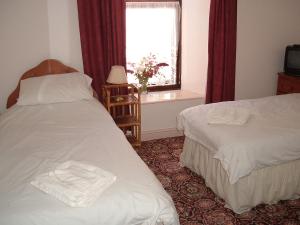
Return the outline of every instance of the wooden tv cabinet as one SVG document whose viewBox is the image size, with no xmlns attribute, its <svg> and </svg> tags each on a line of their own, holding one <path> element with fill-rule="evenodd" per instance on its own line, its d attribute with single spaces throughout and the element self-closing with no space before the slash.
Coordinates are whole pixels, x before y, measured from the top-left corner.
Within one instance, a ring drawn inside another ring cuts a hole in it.
<svg viewBox="0 0 300 225">
<path fill-rule="evenodd" d="M 278 96 L 280 94 L 297 93 L 300 93 L 300 76 L 294 76 L 286 74 L 283 72 L 279 73 L 278 72 L 278 77 L 277 92 Z"/>
</svg>

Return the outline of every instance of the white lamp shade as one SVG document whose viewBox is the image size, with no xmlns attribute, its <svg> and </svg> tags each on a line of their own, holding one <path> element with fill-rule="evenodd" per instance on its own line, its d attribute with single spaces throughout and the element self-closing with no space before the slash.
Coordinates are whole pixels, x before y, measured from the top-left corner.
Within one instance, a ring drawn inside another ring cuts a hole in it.
<svg viewBox="0 0 300 225">
<path fill-rule="evenodd" d="M 113 84 L 122 84 L 127 83 L 127 78 L 126 74 L 125 69 L 123 66 L 117 65 L 113 65 L 115 66 L 112 66 L 111 70 L 107 79 L 107 82 Z"/>
</svg>

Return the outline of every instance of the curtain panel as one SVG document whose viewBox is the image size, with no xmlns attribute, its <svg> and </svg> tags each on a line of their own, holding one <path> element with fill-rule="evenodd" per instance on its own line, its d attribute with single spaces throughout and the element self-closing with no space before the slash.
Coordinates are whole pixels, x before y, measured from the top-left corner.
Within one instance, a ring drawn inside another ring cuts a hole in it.
<svg viewBox="0 0 300 225">
<path fill-rule="evenodd" d="M 101 96 L 101 87 L 106 81 L 112 65 L 121 65 L 126 66 L 126 2 L 125 0 L 77 0 L 80 33 L 82 53 L 83 58 L 84 72 L 93 78 L 93 88 L 95 89 L 99 96 Z"/>
<path fill-rule="evenodd" d="M 206 103 L 234 100 L 235 84 L 235 75 L 236 53 L 236 38 L 237 16 L 237 0 L 211 0 L 209 22 L 209 32 L 208 55 L 208 71 L 206 93 Z"/>
</svg>

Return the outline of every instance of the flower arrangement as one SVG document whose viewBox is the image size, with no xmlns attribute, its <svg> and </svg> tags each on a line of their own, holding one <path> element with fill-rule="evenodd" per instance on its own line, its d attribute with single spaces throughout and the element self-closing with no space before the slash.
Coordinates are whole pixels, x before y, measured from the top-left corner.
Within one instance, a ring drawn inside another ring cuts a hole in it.
<svg viewBox="0 0 300 225">
<path fill-rule="evenodd" d="M 139 83 L 141 86 L 140 88 L 142 92 L 147 92 L 147 86 L 149 78 L 150 78 L 159 73 L 159 69 L 164 66 L 168 66 L 168 64 L 166 63 L 158 63 L 155 55 L 151 53 L 149 55 L 142 58 L 139 63 L 135 64 L 136 63 L 132 63 L 128 64 L 135 70 L 128 70 L 128 72 L 133 73 L 136 78 L 138 79 Z"/>
</svg>

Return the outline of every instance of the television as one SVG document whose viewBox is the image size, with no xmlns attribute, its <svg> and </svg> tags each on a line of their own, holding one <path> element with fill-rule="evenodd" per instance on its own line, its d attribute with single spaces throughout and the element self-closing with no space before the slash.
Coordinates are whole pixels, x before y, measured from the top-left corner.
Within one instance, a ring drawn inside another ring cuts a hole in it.
<svg viewBox="0 0 300 225">
<path fill-rule="evenodd" d="M 296 76 L 300 76 L 300 45 L 290 45 L 286 47 L 284 65 L 284 72 L 289 75 Z"/>
</svg>

